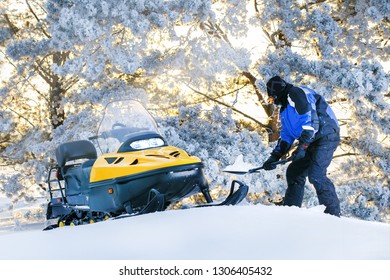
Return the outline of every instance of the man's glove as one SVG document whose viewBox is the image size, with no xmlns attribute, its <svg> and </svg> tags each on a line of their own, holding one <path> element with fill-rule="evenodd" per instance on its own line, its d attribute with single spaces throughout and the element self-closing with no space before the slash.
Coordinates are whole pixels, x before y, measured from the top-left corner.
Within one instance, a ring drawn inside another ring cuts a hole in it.
<svg viewBox="0 0 390 280">
<path fill-rule="evenodd" d="M 270 154 L 272 155 L 265 161 L 263 165 L 263 169 L 269 171 L 267 170 L 272 170 L 276 168 L 276 165 L 271 163 L 277 162 L 280 159 L 274 155 Z"/>
<path fill-rule="evenodd" d="M 303 145 L 305 144 L 300 143 L 296 150 L 293 153 L 291 157 L 292 161 L 296 161 L 305 157 L 306 151 L 306 150 L 308 146 Z"/>
</svg>

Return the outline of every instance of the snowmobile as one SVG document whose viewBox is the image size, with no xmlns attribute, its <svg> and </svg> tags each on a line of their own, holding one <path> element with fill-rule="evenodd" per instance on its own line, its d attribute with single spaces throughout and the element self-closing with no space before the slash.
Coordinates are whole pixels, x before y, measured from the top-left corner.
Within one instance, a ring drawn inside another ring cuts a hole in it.
<svg viewBox="0 0 390 280">
<path fill-rule="evenodd" d="M 248 191 L 248 187 L 239 181 L 232 181 L 230 192 L 224 201 L 218 204 L 214 203 L 209 191 L 209 186 L 203 172 L 204 164 L 198 157 L 191 155 L 179 148 L 169 145 L 159 131 L 156 121 L 148 111 L 138 102 L 134 100 L 113 101 L 106 106 L 103 117 L 98 127 L 97 135 L 84 140 L 63 143 L 56 148 L 56 164 L 49 171 L 48 182 L 49 202 L 47 208 L 47 220 L 58 218 L 57 224 L 50 225 L 47 229 L 67 225 L 75 225 L 94 222 L 112 218 L 143 214 L 165 210 L 169 204 L 180 201 L 185 198 L 197 193 L 202 193 L 206 203 L 195 206 L 233 205 L 243 201 Z"/>
</svg>

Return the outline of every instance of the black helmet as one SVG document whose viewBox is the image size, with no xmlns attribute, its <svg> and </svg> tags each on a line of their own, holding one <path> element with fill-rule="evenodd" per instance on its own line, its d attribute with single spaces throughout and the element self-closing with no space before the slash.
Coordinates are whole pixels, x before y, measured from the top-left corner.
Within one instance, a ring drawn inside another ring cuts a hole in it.
<svg viewBox="0 0 390 280">
<path fill-rule="evenodd" d="M 274 103 L 276 104 L 280 104 L 282 100 L 281 100 L 285 92 L 287 85 L 286 81 L 284 81 L 281 77 L 277 76 L 273 76 L 266 84 L 267 88 L 267 92 L 269 97 L 269 101 Z"/>
</svg>

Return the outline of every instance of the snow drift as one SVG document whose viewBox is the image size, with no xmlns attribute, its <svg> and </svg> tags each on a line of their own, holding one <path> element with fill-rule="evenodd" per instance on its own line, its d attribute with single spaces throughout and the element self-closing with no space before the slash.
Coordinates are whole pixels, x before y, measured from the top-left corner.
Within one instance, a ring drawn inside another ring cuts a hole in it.
<svg viewBox="0 0 390 280">
<path fill-rule="evenodd" d="M 0 258 L 4 260 L 36 259 L 41 260 L 77 260 L 125 260 L 209 260 L 247 260 L 251 259 L 284 260 L 377 260 L 390 259 L 390 225 L 382 223 L 365 221 L 348 218 L 339 218 L 322 213 L 324 209 L 320 206 L 309 209 L 290 207 L 256 205 L 214 207 L 180 210 L 174 210 L 80 226 L 59 228 L 49 231 L 33 230 L 16 232 L 0 235 Z"/>
</svg>

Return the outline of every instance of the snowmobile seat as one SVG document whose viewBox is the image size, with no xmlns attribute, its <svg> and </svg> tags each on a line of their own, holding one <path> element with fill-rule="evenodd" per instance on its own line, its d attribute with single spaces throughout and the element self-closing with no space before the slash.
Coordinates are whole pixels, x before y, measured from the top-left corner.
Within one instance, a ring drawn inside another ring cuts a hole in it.
<svg viewBox="0 0 390 280">
<path fill-rule="evenodd" d="M 97 157 L 97 153 L 95 148 L 91 142 L 85 140 L 63 143 L 57 148 L 56 153 L 57 162 L 60 168 L 61 175 L 62 175 L 65 181 L 66 187 L 66 195 L 76 195 L 88 189 L 90 173 L 93 165 Z M 82 160 L 87 159 L 84 162 L 76 164 L 66 164 L 71 161 L 78 160 Z"/>
</svg>

